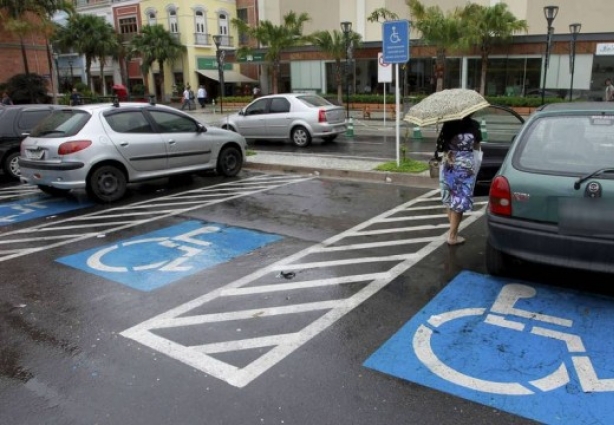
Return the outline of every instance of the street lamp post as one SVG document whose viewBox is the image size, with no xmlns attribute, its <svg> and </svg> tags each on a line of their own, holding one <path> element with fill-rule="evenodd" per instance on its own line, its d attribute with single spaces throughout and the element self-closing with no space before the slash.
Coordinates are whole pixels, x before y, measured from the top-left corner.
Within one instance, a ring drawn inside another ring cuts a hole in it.
<svg viewBox="0 0 614 425">
<path fill-rule="evenodd" d="M 343 21 L 345 22 L 341 22 L 341 28 L 344 36 L 346 55 L 345 69 L 346 95 L 346 118 L 348 121 L 350 117 L 349 102 L 349 67 L 351 51 L 350 42 L 350 34 L 352 31 L 352 23 L 348 21 Z"/>
<path fill-rule="evenodd" d="M 552 24 L 558 13 L 559 7 L 557 6 L 546 6 L 542 9 L 544 10 L 544 15 L 547 21 L 547 37 L 545 58 L 544 65 L 544 72 L 542 88 L 541 99 L 541 104 L 544 105 L 545 101 L 545 94 L 546 84 L 547 72 L 549 65 L 549 53 L 550 49 L 551 39 L 554 29 L 552 26 Z"/>
<path fill-rule="evenodd" d="M 581 29 L 581 23 L 573 23 L 569 25 L 570 32 L 572 37 L 571 41 L 570 58 L 570 86 L 569 101 L 572 101 L 573 85 L 575 65 L 576 45 L 577 38 L 579 33 Z"/>
<path fill-rule="evenodd" d="M 72 59 L 69 59 L 68 62 L 70 69 L 70 74 L 71 78 L 70 83 L 70 89 L 72 90 L 74 83 L 73 67 L 73 63 Z"/>
<path fill-rule="evenodd" d="M 220 85 L 220 113 L 223 114 L 223 107 L 224 85 L 224 72 L 223 72 L 225 52 L 222 50 L 220 48 L 222 40 L 222 35 L 214 35 L 213 38 L 216 48 L 216 55 L 218 71 L 218 77 Z"/>
</svg>

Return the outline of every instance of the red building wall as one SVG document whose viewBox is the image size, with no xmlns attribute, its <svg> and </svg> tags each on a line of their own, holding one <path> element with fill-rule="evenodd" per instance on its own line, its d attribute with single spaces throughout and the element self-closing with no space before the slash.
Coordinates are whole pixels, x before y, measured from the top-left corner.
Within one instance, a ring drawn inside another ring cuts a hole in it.
<svg viewBox="0 0 614 425">
<path fill-rule="evenodd" d="M 4 83 L 10 78 L 16 74 L 25 73 L 25 69 L 20 44 L 19 38 L 5 30 L 2 24 L 4 16 L 0 16 L 0 83 Z M 33 34 L 24 37 L 24 44 L 30 72 L 45 76 L 49 76 L 50 72 L 47 54 L 45 38 L 40 35 Z M 28 19 L 38 19 L 32 16 Z"/>
</svg>

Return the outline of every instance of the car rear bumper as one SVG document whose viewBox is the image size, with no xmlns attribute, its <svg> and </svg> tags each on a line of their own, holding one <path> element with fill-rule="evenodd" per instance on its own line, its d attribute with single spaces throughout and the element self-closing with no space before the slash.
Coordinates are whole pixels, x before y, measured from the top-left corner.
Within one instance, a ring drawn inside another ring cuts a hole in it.
<svg viewBox="0 0 614 425">
<path fill-rule="evenodd" d="M 44 185 L 54 187 L 61 189 L 77 189 L 85 187 L 85 183 L 86 171 L 83 163 L 79 162 L 57 163 L 58 164 L 46 163 L 41 163 L 20 158 L 19 162 L 21 175 L 20 178 L 21 182 L 36 185 Z"/>
<path fill-rule="evenodd" d="M 346 123 L 339 123 L 337 124 L 323 124 L 313 127 L 313 137 L 325 137 L 345 133 L 346 129 Z"/>
<path fill-rule="evenodd" d="M 511 218 L 498 216 L 487 213 L 488 240 L 492 247 L 508 255 L 527 261 L 562 267 L 603 272 L 614 273 L 614 237 L 603 238 L 563 235 L 559 233 L 557 225 L 532 222 Z"/>
</svg>

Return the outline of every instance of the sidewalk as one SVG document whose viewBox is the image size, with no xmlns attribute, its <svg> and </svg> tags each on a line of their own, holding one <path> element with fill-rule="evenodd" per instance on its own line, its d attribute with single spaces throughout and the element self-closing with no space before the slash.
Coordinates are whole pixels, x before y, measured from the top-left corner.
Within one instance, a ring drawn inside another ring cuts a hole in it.
<svg viewBox="0 0 614 425">
<path fill-rule="evenodd" d="M 335 178 L 341 178 L 371 181 L 383 183 L 398 184 L 409 186 L 434 189 L 438 187 L 437 179 L 430 178 L 428 171 L 419 174 L 386 172 L 373 170 L 383 162 L 369 160 L 308 154 L 259 153 L 247 157 L 246 169 L 271 172 L 277 172 Z"/>
</svg>

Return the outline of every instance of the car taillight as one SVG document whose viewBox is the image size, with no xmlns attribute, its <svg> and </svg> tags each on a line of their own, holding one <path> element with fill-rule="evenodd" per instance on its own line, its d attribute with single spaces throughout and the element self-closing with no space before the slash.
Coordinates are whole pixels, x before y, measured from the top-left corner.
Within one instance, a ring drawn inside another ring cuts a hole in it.
<svg viewBox="0 0 614 425">
<path fill-rule="evenodd" d="M 75 153 L 87 148 L 93 143 L 89 140 L 79 140 L 75 141 L 64 142 L 60 145 L 58 149 L 58 155 L 67 155 Z"/>
<path fill-rule="evenodd" d="M 497 176 L 491 183 L 489 194 L 489 209 L 492 214 L 503 215 L 509 216 L 512 214 L 511 193 L 509 182 L 504 176 Z"/>
<path fill-rule="evenodd" d="M 318 121 L 319 122 L 327 122 L 326 115 L 326 111 L 324 110 L 319 110 Z"/>
</svg>

